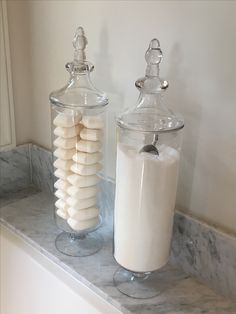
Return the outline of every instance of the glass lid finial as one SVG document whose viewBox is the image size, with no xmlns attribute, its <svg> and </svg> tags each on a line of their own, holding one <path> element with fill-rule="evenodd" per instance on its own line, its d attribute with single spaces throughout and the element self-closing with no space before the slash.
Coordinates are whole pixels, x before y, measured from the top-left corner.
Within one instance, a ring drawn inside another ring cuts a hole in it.
<svg viewBox="0 0 236 314">
<path fill-rule="evenodd" d="M 81 27 L 78 27 L 75 33 L 72 43 L 75 49 L 74 54 L 74 62 L 78 63 L 81 62 L 83 63 L 86 60 L 85 49 L 88 43 L 87 38 L 86 38 L 84 33 L 84 29 L 80 26 Z"/>
<path fill-rule="evenodd" d="M 146 75 L 150 75 L 150 73 L 148 71 L 149 67 L 152 65 L 156 65 L 160 63 L 161 61 L 163 56 L 162 51 L 160 47 L 160 43 L 158 39 L 152 39 L 149 46 L 148 50 L 146 51 L 145 58 L 146 61 L 149 66 L 147 69 L 146 74 Z"/>
<path fill-rule="evenodd" d="M 94 68 L 93 64 L 87 61 L 86 58 L 85 50 L 88 43 L 83 27 L 81 27 L 81 26 L 77 28 L 73 39 L 72 42 L 74 49 L 74 57 L 73 61 L 66 64 L 66 68 L 69 73 L 73 74 L 82 73 L 87 71 L 91 72 L 95 69 Z"/>
<path fill-rule="evenodd" d="M 163 55 L 162 51 L 160 47 L 160 43 L 158 39 L 154 38 L 155 39 L 152 39 L 147 50 L 145 54 L 145 59 L 147 63 L 145 77 L 138 79 L 135 84 L 138 89 L 140 89 L 144 88 L 147 92 L 154 93 L 158 93 L 168 88 L 169 83 L 165 80 L 161 80 L 159 76 L 159 65 L 162 61 Z"/>
</svg>

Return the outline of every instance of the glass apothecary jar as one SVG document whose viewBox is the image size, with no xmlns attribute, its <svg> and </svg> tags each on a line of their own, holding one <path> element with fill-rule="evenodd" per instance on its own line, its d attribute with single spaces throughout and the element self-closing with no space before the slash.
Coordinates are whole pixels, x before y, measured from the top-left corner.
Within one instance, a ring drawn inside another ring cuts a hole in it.
<svg viewBox="0 0 236 314">
<path fill-rule="evenodd" d="M 153 273 L 163 267 L 168 262 L 171 241 L 177 185 L 182 133 L 182 129 L 184 125 L 183 118 L 175 114 L 164 106 L 162 99 L 163 92 L 168 86 L 167 81 L 160 80 L 159 73 L 159 64 L 162 58 L 162 53 L 158 39 L 153 39 L 145 55 L 147 66 L 145 77 L 136 81 L 136 87 L 141 91 L 137 104 L 132 108 L 120 115 L 117 120 L 117 131 L 118 135 L 117 152 L 116 187 L 114 222 L 114 256 L 120 267 L 114 276 L 114 283 L 123 294 L 137 298 L 148 298 L 157 295 L 162 289 L 157 282 L 153 283 Z"/>
<path fill-rule="evenodd" d="M 70 256 L 87 256 L 95 253 L 101 248 L 103 240 L 101 236 L 96 231 L 101 224 L 102 218 L 102 210 L 99 201 L 99 183 L 103 168 L 104 131 L 105 125 L 105 111 L 108 101 L 106 95 L 95 88 L 90 79 L 90 73 L 94 68 L 92 64 L 86 61 L 85 50 L 87 43 L 83 28 L 79 27 L 76 32 L 73 43 L 75 49 L 73 62 L 67 63 L 66 68 L 70 75 L 69 81 L 66 86 L 50 94 L 50 98 L 52 114 L 52 130 L 54 162 L 54 169 L 55 219 L 58 226 L 63 232 L 56 238 L 56 246 L 59 251 Z"/>
</svg>

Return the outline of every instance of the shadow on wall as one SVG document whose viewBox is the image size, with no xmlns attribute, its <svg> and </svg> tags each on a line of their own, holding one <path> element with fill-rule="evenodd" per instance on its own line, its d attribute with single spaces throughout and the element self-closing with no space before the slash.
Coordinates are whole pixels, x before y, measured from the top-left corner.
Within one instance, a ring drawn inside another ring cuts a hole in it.
<svg viewBox="0 0 236 314">
<path fill-rule="evenodd" d="M 113 82 L 112 72 L 113 66 L 112 68 L 111 56 L 109 50 L 108 38 L 108 34 L 107 30 L 105 26 L 103 26 L 101 31 L 100 38 L 100 43 L 98 52 L 96 55 L 95 66 L 95 70 L 94 77 L 96 84 L 100 89 L 105 91 L 109 99 L 109 108 L 107 116 L 106 133 L 106 143 L 105 160 L 104 164 L 106 165 L 105 171 L 106 177 L 114 179 L 115 177 L 116 150 L 116 128 L 115 117 L 117 113 L 121 110 L 124 98 L 122 92 L 117 90 Z"/>
<path fill-rule="evenodd" d="M 181 45 L 178 43 L 174 43 L 170 58 L 170 64 L 168 73 L 168 77 L 173 83 L 173 88 L 170 87 L 166 99 L 168 108 L 169 106 L 174 112 L 179 112 L 184 116 L 185 124 L 181 159 L 179 177 L 176 205 L 177 209 L 189 211 L 191 202 L 194 175 L 198 146 L 201 116 L 202 118 L 202 111 L 201 104 L 197 103 L 194 97 L 194 93 L 191 95 L 191 90 L 187 89 L 186 82 L 186 78 L 188 75 L 182 65 L 182 58 L 183 54 L 181 51 Z"/>
<path fill-rule="evenodd" d="M 30 25 L 30 18 L 29 5 L 28 1 L 6 1 L 7 9 L 8 26 L 9 36 L 11 66 L 11 70 L 14 105 L 15 125 L 16 137 L 16 144 L 18 145 L 32 141 L 32 121 L 31 116 L 32 92 L 31 67 L 31 59 L 30 44 L 29 46 L 31 32 Z"/>
</svg>

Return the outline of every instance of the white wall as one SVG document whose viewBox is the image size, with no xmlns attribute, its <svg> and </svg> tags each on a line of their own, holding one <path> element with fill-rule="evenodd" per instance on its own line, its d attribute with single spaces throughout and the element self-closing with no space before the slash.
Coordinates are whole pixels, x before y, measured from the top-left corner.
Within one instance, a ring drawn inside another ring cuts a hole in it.
<svg viewBox="0 0 236 314">
<path fill-rule="evenodd" d="M 0 151 L 11 149 L 16 146 L 15 131 L 14 109 L 13 100 L 13 96 L 11 75 L 10 54 L 9 41 L 9 37 L 7 15 L 7 9 L 5 1 L 1 1 L 0 4 Z"/>
<path fill-rule="evenodd" d="M 218 1 L 64 1 L 29 1 L 25 12 L 29 33 L 29 51 L 31 60 L 30 77 L 32 92 L 30 104 L 32 112 L 30 134 L 33 141 L 47 148 L 51 148 L 50 131 L 50 113 L 48 101 L 49 92 L 63 85 L 68 78 L 63 64 L 72 59 L 73 52 L 71 41 L 76 27 L 81 24 L 85 29 L 89 41 L 87 57 L 96 67 L 93 76 L 98 87 L 106 91 L 110 96 L 110 112 L 119 111 L 122 107 L 135 103 L 138 94 L 134 87 L 134 81 L 145 73 L 144 53 L 152 37 L 159 37 L 164 54 L 164 58 L 161 71 L 162 76 L 170 81 L 170 87 L 166 97 L 166 103 L 175 110 L 179 111 L 184 115 L 186 123 L 182 162 L 177 203 L 178 208 L 210 221 L 232 231 L 236 231 L 235 223 L 236 215 L 235 207 L 236 197 L 236 143 L 235 139 L 236 133 L 235 121 L 236 111 L 235 101 L 236 95 L 235 81 L 236 63 L 236 45 L 235 40 L 236 22 L 235 18 L 236 2 Z M 115 133 L 113 129 L 111 138 L 113 151 L 109 157 L 109 174 L 114 176 L 114 151 Z M 11 27 L 12 37 L 18 32 L 25 32 L 17 19 L 10 18 L 14 26 Z M 25 6 L 26 2 L 10 2 L 10 16 L 15 14 L 18 6 Z M 13 76 L 18 76 L 17 70 L 13 68 Z M 17 56 L 15 52 L 12 56 L 16 64 Z M 14 47 L 20 49 L 20 43 L 15 43 Z M 19 125 L 19 113 L 17 119 Z"/>
<path fill-rule="evenodd" d="M 28 3 L 23 1 L 7 1 L 9 35 L 10 43 L 11 64 L 12 74 L 13 94 L 15 109 L 15 120 L 16 124 L 15 128 L 17 145 L 28 142 L 32 139 L 31 132 L 31 120 L 32 106 L 30 76 L 30 52 L 29 48 L 30 44 L 29 32 L 28 7 Z"/>
</svg>

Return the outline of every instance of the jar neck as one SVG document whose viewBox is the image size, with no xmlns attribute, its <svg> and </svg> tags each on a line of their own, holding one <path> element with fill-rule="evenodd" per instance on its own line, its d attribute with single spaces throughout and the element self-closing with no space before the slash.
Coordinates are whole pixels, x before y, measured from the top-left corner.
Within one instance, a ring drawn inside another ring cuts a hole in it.
<svg viewBox="0 0 236 314">
<path fill-rule="evenodd" d="M 88 87 L 88 88 L 92 86 L 92 83 L 90 77 L 90 72 L 88 71 L 84 71 L 86 72 L 79 73 L 75 73 L 71 74 L 69 81 L 69 86 L 70 88 L 73 84 L 74 87 Z"/>
<path fill-rule="evenodd" d="M 142 92 L 141 90 L 138 100 L 137 108 L 139 109 L 144 108 L 148 108 L 159 109 L 157 108 L 163 109 L 164 105 L 163 107 L 162 100 L 161 102 L 163 96 L 162 93 L 150 93 Z"/>
</svg>

